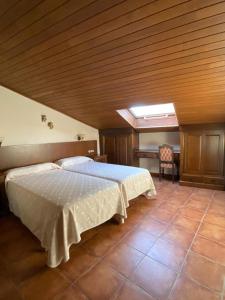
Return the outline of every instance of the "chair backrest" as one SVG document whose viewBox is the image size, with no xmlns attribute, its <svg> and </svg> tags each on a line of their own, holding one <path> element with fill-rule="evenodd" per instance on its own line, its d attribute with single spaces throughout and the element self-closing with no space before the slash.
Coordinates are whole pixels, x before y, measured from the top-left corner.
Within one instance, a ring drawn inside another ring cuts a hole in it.
<svg viewBox="0 0 225 300">
<path fill-rule="evenodd" d="M 162 144 L 164 145 L 159 146 L 159 158 L 160 162 L 168 162 L 166 163 L 172 162 L 170 163 L 174 162 L 174 155 L 173 148 L 172 146 L 167 144 Z"/>
</svg>

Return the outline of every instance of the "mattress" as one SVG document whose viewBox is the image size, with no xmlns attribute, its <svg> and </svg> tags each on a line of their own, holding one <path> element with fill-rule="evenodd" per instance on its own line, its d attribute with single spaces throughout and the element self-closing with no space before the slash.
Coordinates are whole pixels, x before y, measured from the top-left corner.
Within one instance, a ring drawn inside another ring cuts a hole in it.
<svg viewBox="0 0 225 300">
<path fill-rule="evenodd" d="M 156 195 L 156 191 L 151 175 L 147 169 L 127 166 L 96 162 L 91 160 L 83 163 L 75 164 L 71 164 L 62 166 L 65 170 L 82 174 L 84 174 L 113 181 L 118 183 L 122 191 L 125 202 L 126 207 L 129 206 L 129 200 L 133 199 L 142 194 L 144 194 L 148 199 Z"/>
<path fill-rule="evenodd" d="M 116 214 L 126 218 L 126 210 L 121 192 L 117 183 L 91 176 L 84 175 L 59 169 L 55 169 L 17 177 L 6 182 L 6 190 L 9 201 L 10 210 L 16 215 L 41 242 L 42 245 L 48 253 L 48 266 L 55 267 L 69 259 L 69 248 L 71 244 L 78 243 L 81 239 L 81 233 L 102 223 L 108 220 Z"/>
</svg>

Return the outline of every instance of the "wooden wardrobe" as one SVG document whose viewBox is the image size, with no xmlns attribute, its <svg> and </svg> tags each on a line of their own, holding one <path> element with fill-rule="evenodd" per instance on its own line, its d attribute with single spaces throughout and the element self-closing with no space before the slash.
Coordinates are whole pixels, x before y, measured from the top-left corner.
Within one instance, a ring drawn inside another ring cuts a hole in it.
<svg viewBox="0 0 225 300">
<path fill-rule="evenodd" d="M 135 148 L 138 148 L 139 141 L 138 138 L 138 133 L 134 129 L 130 128 L 117 128 L 113 129 L 109 129 L 99 130 L 100 140 L 100 148 L 101 154 L 106 154 L 107 156 L 108 163 L 112 163 L 133 166 L 138 166 L 139 164 L 138 158 L 135 155 Z"/>
<path fill-rule="evenodd" d="M 184 126 L 181 127 L 181 146 L 180 183 L 188 185 L 217 189 L 224 189 L 225 185 L 224 161 L 225 153 L 225 124 L 210 125 L 206 125 Z"/>
</svg>

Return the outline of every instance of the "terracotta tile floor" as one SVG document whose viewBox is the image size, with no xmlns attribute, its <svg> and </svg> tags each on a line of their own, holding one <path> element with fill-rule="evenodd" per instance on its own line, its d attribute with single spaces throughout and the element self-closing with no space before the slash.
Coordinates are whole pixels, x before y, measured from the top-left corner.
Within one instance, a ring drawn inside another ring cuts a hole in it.
<svg viewBox="0 0 225 300">
<path fill-rule="evenodd" d="M 133 201 L 128 210 L 128 218 L 124 225 L 118 225 L 110 221 L 98 227 L 83 234 L 81 244 L 71 246 L 71 260 L 55 269 L 51 269 L 45 266 L 46 256 L 37 239 L 13 216 L 5 217 L 0 219 L 0 300 L 43 300 L 47 299 L 60 300 L 88 300 L 152 300 L 156 299 L 183 300 L 222 300 L 225 294 L 225 192 L 200 189 L 180 186 L 164 180 L 160 182 L 155 179 L 158 194 L 156 200 L 148 200 L 141 196 Z"/>
</svg>

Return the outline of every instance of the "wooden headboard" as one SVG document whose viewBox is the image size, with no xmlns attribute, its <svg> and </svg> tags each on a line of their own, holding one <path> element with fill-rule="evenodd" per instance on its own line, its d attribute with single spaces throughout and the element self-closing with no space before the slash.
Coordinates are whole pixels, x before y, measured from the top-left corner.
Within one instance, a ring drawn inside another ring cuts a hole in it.
<svg viewBox="0 0 225 300">
<path fill-rule="evenodd" d="M 53 162 L 59 159 L 66 157 L 82 155 L 89 155 L 88 150 L 94 150 L 93 155 L 97 154 L 97 140 L 91 140 L 89 141 L 82 141 L 68 142 L 54 143 L 38 144 L 26 145 L 6 146 L 0 147 L 0 170 L 3 171 L 12 168 L 21 167 L 34 164 L 48 162 Z"/>
</svg>

